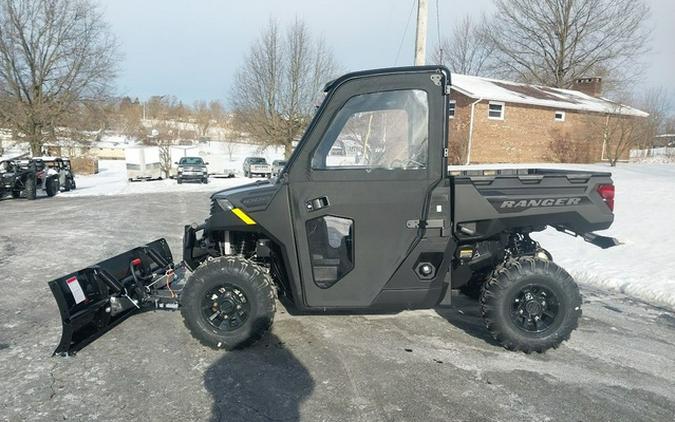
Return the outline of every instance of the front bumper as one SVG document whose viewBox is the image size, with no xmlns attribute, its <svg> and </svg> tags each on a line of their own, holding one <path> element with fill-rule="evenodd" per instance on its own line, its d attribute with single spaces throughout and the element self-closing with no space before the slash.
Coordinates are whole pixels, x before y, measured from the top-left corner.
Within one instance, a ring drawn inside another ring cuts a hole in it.
<svg viewBox="0 0 675 422">
<path fill-rule="evenodd" d="M 177 178 L 179 178 L 183 180 L 200 180 L 208 178 L 208 174 L 207 173 L 195 172 L 184 172 L 177 174 Z"/>
</svg>

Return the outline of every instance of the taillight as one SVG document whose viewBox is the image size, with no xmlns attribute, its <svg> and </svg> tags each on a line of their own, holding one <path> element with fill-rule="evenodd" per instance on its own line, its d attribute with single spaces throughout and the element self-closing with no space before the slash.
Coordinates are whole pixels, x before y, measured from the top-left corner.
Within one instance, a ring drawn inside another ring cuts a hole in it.
<svg viewBox="0 0 675 422">
<path fill-rule="evenodd" d="M 614 210 L 615 188 L 613 184 L 602 184 L 597 187 L 597 191 L 612 212 Z"/>
</svg>

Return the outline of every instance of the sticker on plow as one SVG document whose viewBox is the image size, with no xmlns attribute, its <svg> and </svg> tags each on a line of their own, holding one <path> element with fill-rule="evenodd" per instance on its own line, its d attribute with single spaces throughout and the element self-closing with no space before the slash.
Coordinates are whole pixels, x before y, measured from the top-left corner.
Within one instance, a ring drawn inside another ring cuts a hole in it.
<svg viewBox="0 0 675 422">
<path fill-rule="evenodd" d="M 67 278 L 66 282 L 75 300 L 75 303 L 78 304 L 86 300 L 86 298 L 81 286 L 76 277 L 72 277 L 68 279 Z"/>
</svg>

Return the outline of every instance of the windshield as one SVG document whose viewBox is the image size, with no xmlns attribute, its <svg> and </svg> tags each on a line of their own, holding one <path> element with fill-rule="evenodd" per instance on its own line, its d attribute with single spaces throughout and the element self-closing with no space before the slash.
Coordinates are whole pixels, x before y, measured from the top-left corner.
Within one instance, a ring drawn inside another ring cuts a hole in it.
<svg viewBox="0 0 675 422">
<path fill-rule="evenodd" d="M 180 159 L 179 164 L 184 165 L 203 165 L 204 163 L 203 159 L 199 157 L 185 157 Z"/>
<path fill-rule="evenodd" d="M 286 165 L 286 161 L 285 161 L 278 160 L 274 162 L 274 165 L 279 166 L 284 166 Z"/>
<path fill-rule="evenodd" d="M 252 164 L 266 164 L 266 162 L 265 158 L 257 157 L 253 157 L 255 158 L 250 158 L 249 161 Z"/>
</svg>

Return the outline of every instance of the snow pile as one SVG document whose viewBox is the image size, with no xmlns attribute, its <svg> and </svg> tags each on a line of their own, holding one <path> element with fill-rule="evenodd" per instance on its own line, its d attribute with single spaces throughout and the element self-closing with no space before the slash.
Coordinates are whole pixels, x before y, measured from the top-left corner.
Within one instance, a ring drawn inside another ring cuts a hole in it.
<svg viewBox="0 0 675 422">
<path fill-rule="evenodd" d="M 616 188 L 615 222 L 610 229 L 602 233 L 619 239 L 624 244 L 606 250 L 602 250 L 579 239 L 568 236 L 551 229 L 532 236 L 554 255 L 554 260 L 571 273 L 579 283 L 592 285 L 616 290 L 657 305 L 664 305 L 675 309 L 675 214 L 675 165 L 629 164 L 613 168 L 604 165 L 586 166 L 565 166 L 598 171 L 611 171 Z"/>
</svg>

